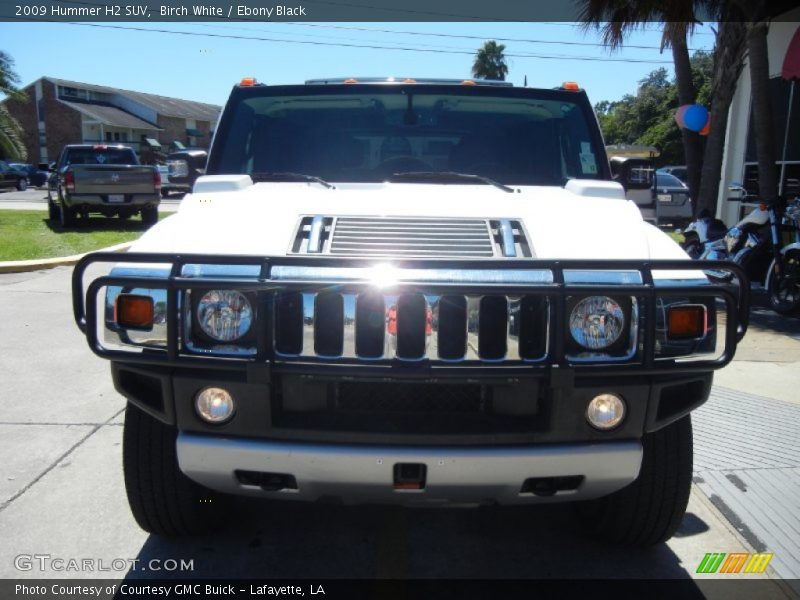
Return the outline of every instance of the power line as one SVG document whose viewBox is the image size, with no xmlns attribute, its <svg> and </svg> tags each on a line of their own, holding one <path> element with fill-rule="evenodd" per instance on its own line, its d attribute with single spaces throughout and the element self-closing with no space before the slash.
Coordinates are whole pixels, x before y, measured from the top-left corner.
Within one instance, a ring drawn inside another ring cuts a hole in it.
<svg viewBox="0 0 800 600">
<path fill-rule="evenodd" d="M 398 46 L 385 46 L 370 44 L 339 43 L 304 40 L 297 40 L 237 35 L 180 31 L 152 28 L 102 24 L 69 22 L 68 25 L 99 28 L 167 34 L 200 37 L 281 43 L 287 43 L 320 46 L 381 50 L 389 50 L 428 53 L 433 52 L 474 56 L 475 50 L 448 50 L 444 49 L 436 50 Z M 592 56 L 564 55 L 551 55 L 524 53 L 509 53 L 505 56 L 512 58 L 529 58 L 610 62 L 657 64 L 672 64 L 672 61 L 636 59 L 627 59 Z"/>
<path fill-rule="evenodd" d="M 585 42 L 558 40 L 546 40 L 519 38 L 513 38 L 497 36 L 480 36 L 460 34 L 433 33 L 429 32 L 392 30 L 351 26 L 345 26 L 292 22 L 287 22 L 286 25 L 290 25 L 319 28 L 371 32 L 395 34 L 475 40 L 493 40 L 507 42 L 530 43 L 576 46 L 602 47 L 606 45 L 598 42 Z M 632 45 L 625 44 L 624 48 L 637 49 L 646 49 L 661 50 L 660 46 Z M 699 49 L 689 48 L 691 52 Z"/>
</svg>

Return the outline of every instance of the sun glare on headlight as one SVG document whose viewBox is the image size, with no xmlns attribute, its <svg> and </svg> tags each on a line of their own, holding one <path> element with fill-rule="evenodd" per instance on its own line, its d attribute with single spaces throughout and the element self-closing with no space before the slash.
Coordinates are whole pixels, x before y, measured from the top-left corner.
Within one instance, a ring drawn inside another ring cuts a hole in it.
<svg viewBox="0 0 800 600">
<path fill-rule="evenodd" d="M 590 296 L 577 303 L 571 312 L 569 322 L 570 332 L 574 340 L 583 347 L 590 350 L 603 350 L 614 344 L 621 336 L 624 329 L 625 317 L 624 312 L 619 303 L 607 296 Z"/>
<path fill-rule="evenodd" d="M 232 342 L 244 336 L 250 329 L 253 315 L 251 304 L 245 295 L 235 290 L 212 290 L 203 294 L 198 303 L 196 311 L 197 320 L 203 332 L 211 338 L 220 342 Z"/>
</svg>

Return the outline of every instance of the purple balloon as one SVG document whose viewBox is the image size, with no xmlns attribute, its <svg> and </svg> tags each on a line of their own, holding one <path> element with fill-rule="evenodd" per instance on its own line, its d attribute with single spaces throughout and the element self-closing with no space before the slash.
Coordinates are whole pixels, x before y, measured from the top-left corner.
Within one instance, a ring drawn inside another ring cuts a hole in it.
<svg viewBox="0 0 800 600">
<path fill-rule="evenodd" d="M 685 121 L 685 114 L 687 110 L 691 105 L 681 105 L 677 110 L 674 118 L 678 126 L 682 128 L 686 126 Z"/>
<path fill-rule="evenodd" d="M 683 116 L 686 129 L 697 132 L 701 131 L 708 122 L 709 116 L 707 109 L 701 105 L 695 104 L 688 107 Z"/>
</svg>

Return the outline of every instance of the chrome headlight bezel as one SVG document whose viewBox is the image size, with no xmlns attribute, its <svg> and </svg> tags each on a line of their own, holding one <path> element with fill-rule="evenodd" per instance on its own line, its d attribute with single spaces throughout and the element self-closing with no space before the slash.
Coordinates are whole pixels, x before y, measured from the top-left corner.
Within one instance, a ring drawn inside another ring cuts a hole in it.
<svg viewBox="0 0 800 600">
<path fill-rule="evenodd" d="M 257 352 L 256 327 L 258 306 L 256 294 L 251 292 L 242 292 L 233 288 L 204 288 L 185 291 L 184 300 L 184 341 L 186 349 L 192 352 L 214 355 L 241 355 L 246 356 L 253 355 Z M 228 339 L 221 336 L 217 337 L 203 327 L 200 314 L 201 302 L 206 295 L 216 292 L 229 294 L 234 293 L 239 295 L 245 299 L 249 307 L 249 316 L 247 320 L 247 327 L 240 330 L 239 335 Z"/>
<path fill-rule="evenodd" d="M 567 359 L 573 362 L 604 362 L 629 360 L 635 356 L 637 348 L 637 340 L 639 320 L 638 303 L 636 297 L 608 294 L 589 294 L 577 296 L 571 296 L 567 298 L 565 318 L 565 345 Z M 580 306 L 593 302 L 611 304 L 615 309 L 606 311 L 607 315 L 615 319 L 616 332 L 606 344 L 593 346 L 582 343 L 574 333 L 573 319 Z"/>
</svg>

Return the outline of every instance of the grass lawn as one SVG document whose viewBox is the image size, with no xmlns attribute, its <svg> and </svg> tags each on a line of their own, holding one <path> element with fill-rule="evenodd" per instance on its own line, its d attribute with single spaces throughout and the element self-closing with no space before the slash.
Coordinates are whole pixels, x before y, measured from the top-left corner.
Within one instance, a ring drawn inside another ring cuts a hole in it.
<svg viewBox="0 0 800 600">
<path fill-rule="evenodd" d="M 681 245 L 684 241 L 684 236 L 682 233 L 675 231 L 667 231 L 666 233 L 675 241 Z"/>
<path fill-rule="evenodd" d="M 39 259 L 79 254 L 137 239 L 146 229 L 138 216 L 127 220 L 97 216 L 90 217 L 88 224 L 74 228 L 63 229 L 56 223 L 51 223 L 47 218 L 47 212 L 39 210 L 0 210 L 0 261 Z"/>
</svg>

